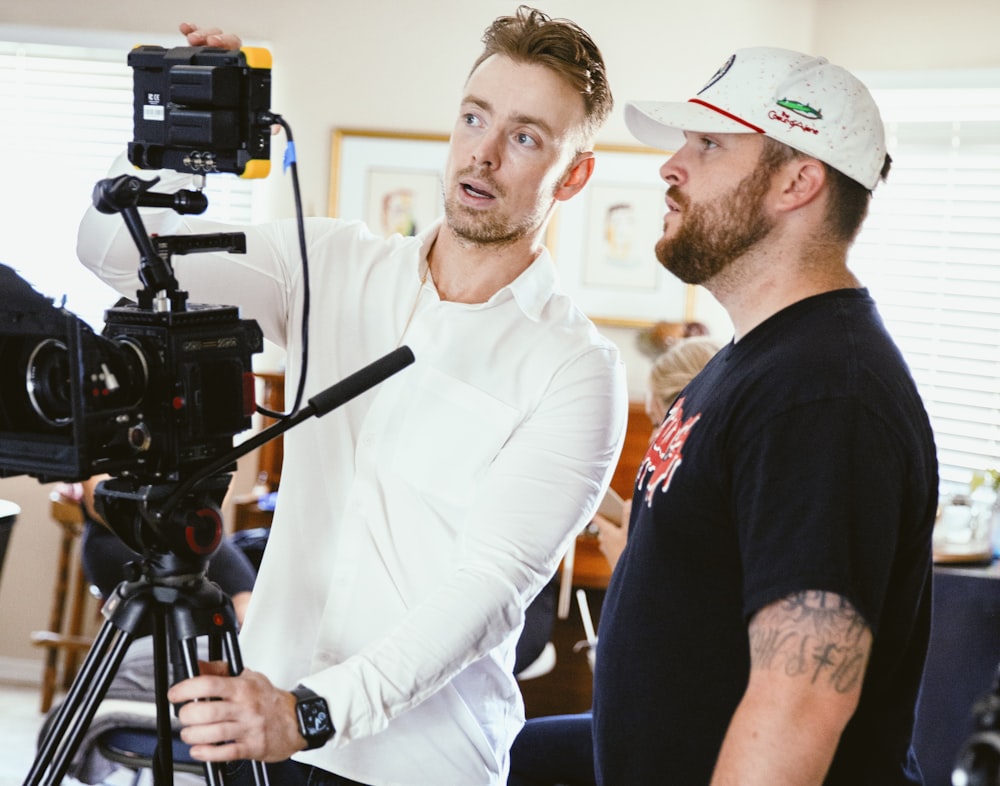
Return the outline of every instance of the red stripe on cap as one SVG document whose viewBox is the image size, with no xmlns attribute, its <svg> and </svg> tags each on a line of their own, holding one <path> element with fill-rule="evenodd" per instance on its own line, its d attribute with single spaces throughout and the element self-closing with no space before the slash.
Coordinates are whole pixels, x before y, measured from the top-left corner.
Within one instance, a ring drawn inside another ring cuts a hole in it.
<svg viewBox="0 0 1000 786">
<path fill-rule="evenodd" d="M 730 119 L 749 128 L 755 132 L 765 134 L 765 130 L 727 111 L 700 99 L 692 98 L 689 102 L 701 105 Z"/>
</svg>

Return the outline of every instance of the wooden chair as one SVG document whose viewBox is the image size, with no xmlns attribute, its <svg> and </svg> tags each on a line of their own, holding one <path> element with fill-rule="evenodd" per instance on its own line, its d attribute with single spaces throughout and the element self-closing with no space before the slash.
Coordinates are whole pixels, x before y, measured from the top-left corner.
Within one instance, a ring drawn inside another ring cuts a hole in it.
<svg viewBox="0 0 1000 786">
<path fill-rule="evenodd" d="M 562 562 L 560 592 L 557 604 L 558 619 L 566 620 L 570 613 L 573 588 L 606 589 L 610 580 L 611 570 L 594 534 L 585 531 L 578 536 L 565 555 Z M 621 455 L 609 485 L 625 500 L 631 499 L 636 475 L 649 445 L 650 423 L 646 414 L 644 402 L 632 401 L 629 406 L 626 435 Z"/>
<path fill-rule="evenodd" d="M 259 504 L 260 495 L 256 493 L 237 495 L 233 500 L 233 513 L 232 530 L 236 532 L 270 527 L 274 510 L 261 508 Z M 281 471 L 283 459 L 283 438 L 280 436 L 258 447 L 258 486 L 262 481 L 270 492 L 276 491 L 280 483 Z M 284 373 L 259 372 L 255 374 L 260 382 L 260 399 L 264 407 L 274 412 L 284 412 Z M 263 415 L 261 428 L 266 428 L 278 421 Z"/>
<path fill-rule="evenodd" d="M 51 707 L 58 683 L 62 690 L 68 690 L 76 673 L 81 656 L 90 648 L 93 638 L 82 635 L 85 607 L 89 592 L 79 556 L 80 538 L 83 528 L 83 515 L 78 502 L 64 496 L 57 490 L 50 495 L 52 517 L 62 530 L 56 577 L 48 629 L 31 632 L 30 639 L 32 644 L 46 649 L 42 679 L 41 712 L 46 713 Z M 60 676 L 60 655 L 64 655 Z"/>
</svg>

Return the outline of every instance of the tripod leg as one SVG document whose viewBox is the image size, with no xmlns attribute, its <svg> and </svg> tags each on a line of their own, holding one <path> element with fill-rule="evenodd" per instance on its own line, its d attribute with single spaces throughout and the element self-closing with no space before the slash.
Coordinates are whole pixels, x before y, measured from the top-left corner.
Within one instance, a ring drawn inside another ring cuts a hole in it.
<svg viewBox="0 0 1000 786">
<path fill-rule="evenodd" d="M 173 767 L 172 730 L 170 718 L 171 709 L 166 696 L 169 686 L 167 659 L 167 643 L 168 639 L 166 617 L 162 610 L 157 611 L 154 621 L 154 691 L 156 710 L 157 744 L 153 759 L 153 780 L 154 786 L 173 783 Z"/>
<path fill-rule="evenodd" d="M 235 676 L 242 672 L 243 668 L 242 658 L 239 648 L 237 635 L 234 630 L 230 629 L 221 634 L 221 641 L 227 661 L 230 665 L 230 671 Z M 256 761 L 251 762 L 254 775 L 255 786 L 269 786 L 268 776 L 264 763 Z"/>
<path fill-rule="evenodd" d="M 131 634 L 117 627 L 109 620 L 104 623 L 87 657 L 53 723 L 46 733 L 38 754 L 24 782 L 24 786 L 38 786 L 45 771 L 49 772 L 48 785 L 61 783 L 72 757 L 78 748 L 84 734 L 108 688 L 133 638 Z"/>
<path fill-rule="evenodd" d="M 180 670 L 184 679 L 199 675 L 197 645 L 197 639 L 193 637 L 181 640 L 179 644 Z M 216 762 L 205 762 L 204 767 L 207 786 L 220 786 L 225 783 L 224 765 Z"/>
</svg>

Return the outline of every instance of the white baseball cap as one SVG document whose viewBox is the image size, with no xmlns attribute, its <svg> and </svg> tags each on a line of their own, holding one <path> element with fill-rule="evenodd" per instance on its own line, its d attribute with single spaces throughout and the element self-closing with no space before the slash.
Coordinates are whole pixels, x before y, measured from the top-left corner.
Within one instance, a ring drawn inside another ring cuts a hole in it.
<svg viewBox="0 0 1000 786">
<path fill-rule="evenodd" d="M 644 144 L 667 150 L 677 150 L 684 142 L 682 131 L 725 133 L 763 133 L 827 164 L 873 191 L 878 183 L 886 155 L 885 133 L 879 110 L 865 85 L 846 70 L 824 59 L 780 48 L 756 47 L 737 50 L 694 97 L 685 102 L 631 102 L 626 105 L 625 118 L 629 130 Z"/>
</svg>

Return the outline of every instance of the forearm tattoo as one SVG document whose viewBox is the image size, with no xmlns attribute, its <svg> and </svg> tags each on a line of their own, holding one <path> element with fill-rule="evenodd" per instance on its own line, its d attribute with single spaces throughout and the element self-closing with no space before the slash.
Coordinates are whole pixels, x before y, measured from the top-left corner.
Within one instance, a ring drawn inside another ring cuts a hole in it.
<svg viewBox="0 0 1000 786">
<path fill-rule="evenodd" d="M 862 617 L 847 600 L 837 594 L 818 591 L 810 591 L 792 595 L 763 609 L 755 615 L 748 628 L 752 670 L 782 670 L 790 677 L 806 676 L 814 684 L 826 683 L 840 694 L 858 690 L 863 679 L 871 642 L 870 630 Z"/>
</svg>

